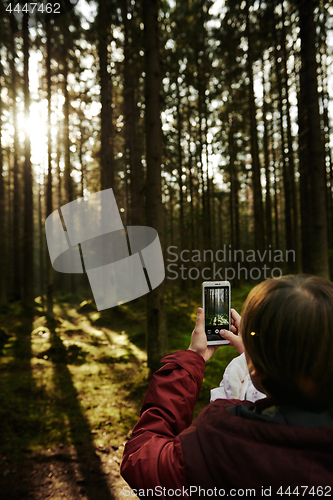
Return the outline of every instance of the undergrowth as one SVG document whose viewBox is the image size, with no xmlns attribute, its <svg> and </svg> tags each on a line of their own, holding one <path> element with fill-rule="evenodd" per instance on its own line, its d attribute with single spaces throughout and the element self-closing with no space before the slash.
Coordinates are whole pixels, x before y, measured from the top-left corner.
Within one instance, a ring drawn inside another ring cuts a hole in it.
<svg viewBox="0 0 333 500">
<path fill-rule="evenodd" d="M 137 420 L 144 395 L 147 389 L 148 374 L 145 349 L 145 297 L 99 313 L 91 300 L 84 300 L 84 296 L 67 294 L 56 298 L 54 309 L 54 321 L 47 320 L 41 298 L 36 299 L 35 316 L 28 317 L 19 303 L 14 303 L 0 313 L 0 417 L 1 433 L 0 452 L 3 461 L 17 460 L 34 450 L 66 445 L 98 447 L 118 446 L 123 442 Z M 169 352 L 187 348 L 195 321 L 196 309 L 201 303 L 201 289 L 180 290 L 176 287 L 166 290 L 166 313 L 169 341 Z M 224 346 L 219 348 L 207 365 L 200 395 L 195 411 L 195 415 L 208 403 L 210 389 L 219 385 L 226 365 L 237 353 L 235 348 Z M 249 288 L 233 290 L 232 307 L 240 310 Z"/>
</svg>

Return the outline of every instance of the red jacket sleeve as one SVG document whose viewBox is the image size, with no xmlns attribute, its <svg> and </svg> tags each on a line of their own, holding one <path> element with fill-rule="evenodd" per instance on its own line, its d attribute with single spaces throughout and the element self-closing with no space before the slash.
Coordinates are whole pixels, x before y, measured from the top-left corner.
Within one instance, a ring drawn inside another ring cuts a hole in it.
<svg viewBox="0 0 333 500">
<path fill-rule="evenodd" d="M 185 350 L 163 357 L 160 362 L 168 362 L 153 375 L 143 405 L 140 418 L 133 431 L 132 436 L 125 446 L 121 470 L 121 474 L 138 495 L 139 489 L 146 490 L 158 486 L 165 489 L 163 493 L 169 489 L 181 489 L 186 486 L 183 457 L 180 442 L 178 435 L 191 424 L 193 416 L 193 410 L 201 388 L 205 366 L 205 361 L 200 355 L 193 351 Z"/>
</svg>

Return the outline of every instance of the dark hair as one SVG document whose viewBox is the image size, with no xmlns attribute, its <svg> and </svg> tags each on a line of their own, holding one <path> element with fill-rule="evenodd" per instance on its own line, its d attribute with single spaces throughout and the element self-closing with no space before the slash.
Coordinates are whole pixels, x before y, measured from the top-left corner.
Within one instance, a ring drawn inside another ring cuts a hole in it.
<svg viewBox="0 0 333 500">
<path fill-rule="evenodd" d="M 259 284 L 249 294 L 245 302 L 242 317 L 241 332 L 245 348 L 255 367 L 260 369 L 267 375 L 261 385 L 278 400 L 314 410 L 333 409 L 333 283 L 323 278 L 306 275 L 289 275 L 274 279 L 270 279 Z"/>
</svg>

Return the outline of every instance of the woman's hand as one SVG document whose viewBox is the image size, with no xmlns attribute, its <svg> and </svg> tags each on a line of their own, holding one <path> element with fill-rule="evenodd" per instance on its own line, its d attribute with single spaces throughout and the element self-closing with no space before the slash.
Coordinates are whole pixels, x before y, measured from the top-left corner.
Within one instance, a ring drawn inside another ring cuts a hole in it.
<svg viewBox="0 0 333 500">
<path fill-rule="evenodd" d="M 188 349 L 196 352 L 202 356 L 206 362 L 208 361 L 219 346 L 207 346 L 207 338 L 204 327 L 204 312 L 202 308 L 198 308 L 197 313 L 196 324 L 194 329 L 192 333 L 191 341 L 190 345 Z"/>
<path fill-rule="evenodd" d="M 235 309 L 231 309 L 231 331 L 225 330 L 220 330 L 220 335 L 227 340 L 229 340 L 231 346 L 235 346 L 240 355 L 244 352 L 244 347 L 242 339 L 240 333 L 240 329 L 241 317 Z"/>
</svg>

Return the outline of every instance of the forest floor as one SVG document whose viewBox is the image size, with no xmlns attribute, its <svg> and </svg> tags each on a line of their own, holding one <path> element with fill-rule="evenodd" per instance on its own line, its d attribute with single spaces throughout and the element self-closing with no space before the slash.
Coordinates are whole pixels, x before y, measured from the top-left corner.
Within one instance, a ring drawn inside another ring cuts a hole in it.
<svg viewBox="0 0 333 500">
<path fill-rule="evenodd" d="M 63 298 L 54 303 L 54 320 L 48 321 L 38 298 L 34 317 L 27 317 L 18 303 L 13 304 L 0 314 L 0 496 L 1 500 L 32 499 L 100 500 L 123 499 L 126 483 L 121 477 L 119 471 L 124 446 L 137 420 L 144 395 L 148 385 L 146 355 L 144 348 L 145 339 L 144 300 L 138 299 L 131 307 L 123 305 L 103 314 L 96 311 L 91 301 L 72 303 Z M 187 348 L 194 323 L 197 298 L 184 304 L 173 298 L 167 306 L 168 327 L 171 332 L 170 351 Z M 218 385 L 226 365 L 235 355 L 235 348 L 223 347 L 207 369 L 195 414 L 209 401 L 209 388 Z"/>
</svg>

